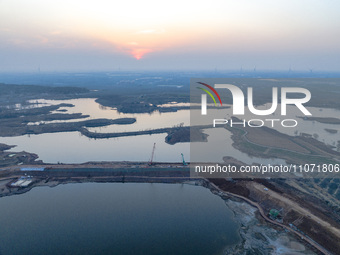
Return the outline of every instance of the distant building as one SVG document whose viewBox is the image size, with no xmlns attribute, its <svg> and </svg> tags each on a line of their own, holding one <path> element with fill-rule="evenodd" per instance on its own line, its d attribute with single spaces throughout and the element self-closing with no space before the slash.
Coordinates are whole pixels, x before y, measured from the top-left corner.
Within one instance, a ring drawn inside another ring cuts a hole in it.
<svg viewBox="0 0 340 255">
<path fill-rule="evenodd" d="M 21 176 L 23 177 L 21 177 L 15 182 L 11 183 L 11 186 L 14 187 L 20 187 L 25 188 L 23 187 L 28 187 L 33 181 L 31 177 Z"/>
<path fill-rule="evenodd" d="M 42 167 L 24 167 L 19 169 L 22 171 L 43 171 L 46 169 Z"/>
</svg>

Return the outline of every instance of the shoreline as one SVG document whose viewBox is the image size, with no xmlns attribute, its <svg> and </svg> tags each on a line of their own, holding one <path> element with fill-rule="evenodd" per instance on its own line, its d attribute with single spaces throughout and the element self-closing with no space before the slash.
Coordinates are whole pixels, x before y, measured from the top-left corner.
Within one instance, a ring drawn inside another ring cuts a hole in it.
<svg viewBox="0 0 340 255">
<path fill-rule="evenodd" d="M 35 179 L 32 184 L 24 188 L 11 188 L 10 183 L 19 178 L 21 172 L 12 172 L 12 174 L 6 177 L 0 178 L 0 185 L 6 183 L 9 193 L 5 194 L 0 194 L 0 197 L 23 194 L 36 187 L 41 187 L 46 186 L 51 187 L 55 187 L 61 184 L 82 183 L 88 183 L 92 182 L 97 183 L 154 183 L 173 184 L 180 183 L 185 184 L 198 185 L 209 189 L 214 194 L 219 196 L 226 202 L 230 200 L 240 203 L 245 203 L 257 212 L 256 218 L 258 222 L 261 218 L 265 223 L 270 225 L 274 229 L 279 227 L 281 231 L 287 230 L 295 236 L 295 241 L 303 239 L 304 247 L 308 243 L 307 247 L 311 246 L 318 250 L 323 254 L 332 254 L 310 239 L 304 239 L 302 235 L 293 229 L 289 227 L 271 220 L 267 217 L 259 204 L 248 199 L 246 197 L 222 190 L 216 185 L 209 180 L 202 178 L 191 178 L 187 169 L 182 169 L 178 171 L 173 171 L 174 176 L 169 176 L 169 171 L 152 171 L 152 176 L 140 175 L 142 173 L 126 172 L 122 175 L 121 169 L 116 169 L 113 171 L 105 172 L 101 177 L 97 171 L 97 176 L 92 176 L 88 173 L 93 173 L 93 168 L 82 174 L 78 171 L 69 171 L 65 172 L 63 168 L 59 168 L 59 172 L 58 168 L 54 168 L 55 171 L 50 171 L 34 172 L 34 177 Z M 241 244 L 237 244 L 234 246 L 228 248 L 229 254 L 232 250 L 236 255 L 239 250 L 240 251 Z M 248 236 L 250 232 L 244 232 L 240 227 L 240 235 L 242 236 L 241 232 L 243 231 L 243 236 Z M 256 238 L 251 243 L 256 242 Z M 2 188 L 2 193 L 5 190 Z M 182 176 L 177 175 L 182 174 Z"/>
</svg>

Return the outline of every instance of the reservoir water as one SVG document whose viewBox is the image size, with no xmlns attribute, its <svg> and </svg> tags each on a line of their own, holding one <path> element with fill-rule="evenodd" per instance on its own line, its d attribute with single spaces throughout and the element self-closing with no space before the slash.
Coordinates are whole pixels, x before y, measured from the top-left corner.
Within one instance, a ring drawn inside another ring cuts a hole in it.
<svg viewBox="0 0 340 255">
<path fill-rule="evenodd" d="M 149 254 L 204 255 L 209 254 L 213 255 L 222 254 L 224 248 L 239 241 L 238 226 L 233 220 L 233 214 L 221 198 L 213 194 L 207 189 L 199 186 L 175 184 L 158 184 L 87 183 L 83 184 L 74 184 L 60 185 L 54 188 L 44 187 L 35 188 L 24 194 L 0 198 L 0 255 L 33 254 L 37 255 L 72 254 L 123 254 L 128 255 Z"/>
<path fill-rule="evenodd" d="M 29 135 L 14 137 L 0 137 L 0 143 L 18 146 L 10 151 L 25 151 L 37 154 L 41 160 L 47 163 L 82 163 L 90 161 L 149 161 L 153 146 L 156 142 L 156 147 L 154 161 L 165 162 L 182 162 L 181 153 L 183 153 L 186 160 L 190 162 L 190 143 L 179 143 L 172 145 L 165 143 L 166 134 L 160 134 L 124 137 L 105 139 L 91 139 L 83 136 L 78 132 L 69 132 L 35 135 Z M 176 126 L 181 124 L 190 125 L 190 110 L 180 110 L 176 112 L 132 114 L 119 113 L 116 109 L 102 106 L 93 99 L 86 98 L 84 99 L 60 100 L 30 100 L 36 106 L 55 105 L 63 103 L 71 104 L 75 107 L 61 107 L 67 113 L 81 113 L 90 117 L 72 121 L 79 121 L 88 119 L 101 118 L 115 119 L 129 117 L 136 118 L 136 123 L 129 125 L 111 125 L 106 127 L 88 128 L 93 132 L 114 132 L 137 131 Z M 245 163 L 284 164 L 284 159 L 267 159 L 252 157 L 232 147 L 231 133 L 227 130 L 219 130 L 207 129 L 203 131 L 209 135 L 208 140 L 222 139 L 226 146 L 218 150 L 216 154 L 207 156 L 204 152 L 212 150 L 210 143 L 192 143 L 203 154 L 199 156 L 202 161 L 221 162 L 224 156 L 231 156 Z M 317 139 L 335 147 L 340 139 L 339 133 L 331 134 L 324 129 L 333 129 L 340 132 L 339 125 L 327 124 L 295 118 L 301 115 L 295 108 L 289 106 L 287 111 L 291 114 L 287 118 L 298 119 L 299 125 L 295 128 L 282 128 L 278 125 L 277 130 L 288 135 L 297 135 L 302 132 L 314 135 Z M 340 111 L 332 109 L 325 109 L 309 107 L 309 109 L 315 117 L 329 116 L 334 117 L 340 116 Z M 226 117 L 231 116 L 231 109 L 226 109 Z M 268 108 L 268 105 L 264 105 L 259 108 Z M 273 114 L 272 118 L 279 118 Z M 246 114 L 246 118 L 252 118 Z"/>
<path fill-rule="evenodd" d="M 189 155 L 189 143 L 179 143 L 175 145 L 170 145 L 165 142 L 166 134 L 160 134 L 136 136 L 124 137 L 105 139 L 91 139 L 81 135 L 77 132 L 67 132 L 65 133 L 58 133 L 34 135 L 28 136 L 8 137 L 0 138 L 0 142 L 5 144 L 18 145 L 10 151 L 25 151 L 38 154 L 40 159 L 48 163 L 55 163 L 59 162 L 66 163 L 82 163 L 90 161 L 142 161 L 146 162 L 150 159 L 153 146 L 156 142 L 156 148 L 154 156 L 154 161 L 165 162 L 181 162 L 181 153 L 187 156 Z"/>
</svg>

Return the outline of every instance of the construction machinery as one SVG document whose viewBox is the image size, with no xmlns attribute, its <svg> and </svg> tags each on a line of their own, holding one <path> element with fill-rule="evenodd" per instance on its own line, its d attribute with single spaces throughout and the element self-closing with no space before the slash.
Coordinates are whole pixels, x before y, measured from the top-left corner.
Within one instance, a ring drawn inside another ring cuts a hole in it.
<svg viewBox="0 0 340 255">
<path fill-rule="evenodd" d="M 151 156 L 150 160 L 148 164 L 149 165 L 151 166 L 153 163 L 154 154 L 156 146 L 156 143 L 154 143 Z"/>
<path fill-rule="evenodd" d="M 185 161 L 183 153 L 181 153 L 182 158 L 182 162 L 184 166 L 187 166 L 188 165 Z"/>
</svg>

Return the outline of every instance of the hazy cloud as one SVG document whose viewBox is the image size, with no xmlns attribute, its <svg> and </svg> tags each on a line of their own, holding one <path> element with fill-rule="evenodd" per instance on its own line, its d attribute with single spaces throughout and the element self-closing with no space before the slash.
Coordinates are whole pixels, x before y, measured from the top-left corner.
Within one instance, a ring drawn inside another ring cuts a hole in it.
<svg viewBox="0 0 340 255">
<path fill-rule="evenodd" d="M 149 29 L 145 30 L 141 30 L 135 33 L 138 34 L 146 34 L 144 35 L 153 34 L 161 34 L 165 33 L 165 30 L 163 29 L 156 30 L 154 29 Z"/>
<path fill-rule="evenodd" d="M 1 70 L 30 67 L 38 64 L 54 69 L 105 68 L 109 69 L 115 65 L 127 68 L 156 69 L 174 68 L 201 69 L 208 68 L 239 69 L 241 65 L 245 68 L 270 69 L 287 69 L 291 66 L 296 69 L 319 69 L 340 70 L 340 29 L 340 1 L 328 0 L 277 0 L 273 1 L 263 0 L 246 0 L 242 1 L 214 0 L 214 4 L 201 0 L 177 0 L 169 1 L 149 0 L 145 1 L 135 0 L 117 2 L 108 0 L 99 1 L 85 0 L 60 1 L 46 0 L 0 0 L 0 66 Z"/>
</svg>

